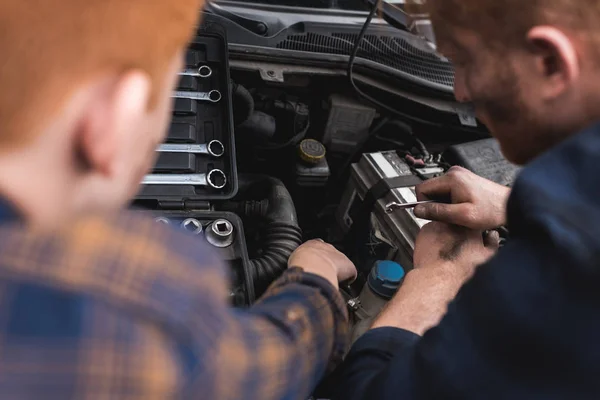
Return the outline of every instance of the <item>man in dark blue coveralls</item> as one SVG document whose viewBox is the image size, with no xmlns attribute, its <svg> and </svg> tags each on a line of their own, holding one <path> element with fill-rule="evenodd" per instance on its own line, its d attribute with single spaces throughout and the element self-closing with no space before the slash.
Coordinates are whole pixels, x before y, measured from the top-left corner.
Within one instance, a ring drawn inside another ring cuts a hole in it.
<svg viewBox="0 0 600 400">
<path fill-rule="evenodd" d="M 453 61 L 456 68 L 455 96 L 460 102 L 473 102 L 479 117 L 499 141 L 508 160 L 527 166 L 510 191 L 455 167 L 446 176 L 423 184 L 418 190 L 421 199 L 450 194 L 452 205 L 431 205 L 415 209 L 417 216 L 438 221 L 425 227 L 418 238 L 414 257 L 415 269 L 407 275 L 404 284 L 369 332 L 355 343 L 343 366 L 338 399 L 565 399 L 600 398 L 600 124 L 600 0 L 429 0 L 427 6 L 435 31 L 439 51 Z M 512 235 L 507 244 L 493 257 L 494 246 L 483 242 L 481 232 L 507 224 Z"/>
</svg>

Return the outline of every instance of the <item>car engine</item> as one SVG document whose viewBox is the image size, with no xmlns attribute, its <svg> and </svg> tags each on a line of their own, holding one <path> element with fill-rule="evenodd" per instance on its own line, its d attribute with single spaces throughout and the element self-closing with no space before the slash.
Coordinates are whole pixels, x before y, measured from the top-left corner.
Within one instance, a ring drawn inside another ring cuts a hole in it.
<svg viewBox="0 0 600 400">
<path fill-rule="evenodd" d="M 229 51 L 224 29 L 209 18 L 190 47 L 175 98 L 173 119 L 167 140 L 159 149 L 160 156 L 152 174 L 147 176 L 134 207 L 153 213 L 157 222 L 188 231 L 216 249 L 229 264 L 231 272 L 231 303 L 239 308 L 251 305 L 286 268 L 289 256 L 304 240 L 319 238 L 331 243 L 351 258 L 359 270 L 358 280 L 342 287 L 354 324 L 354 339 L 358 338 L 399 287 L 405 274 L 412 269 L 412 253 L 419 230 L 427 221 L 416 218 L 411 209 L 394 209 L 389 207 L 416 201 L 415 186 L 427 179 L 442 175 L 453 165 L 460 165 L 504 185 L 512 183 L 519 169 L 503 159 L 497 144 L 472 114 L 460 112 L 449 115 L 447 111 L 413 101 L 401 115 L 395 115 L 360 95 L 343 69 L 300 63 L 286 63 L 245 53 L 243 57 Z M 363 77 L 360 87 L 387 104 L 407 104 L 407 97 L 391 89 L 383 74 L 377 81 Z"/>
</svg>

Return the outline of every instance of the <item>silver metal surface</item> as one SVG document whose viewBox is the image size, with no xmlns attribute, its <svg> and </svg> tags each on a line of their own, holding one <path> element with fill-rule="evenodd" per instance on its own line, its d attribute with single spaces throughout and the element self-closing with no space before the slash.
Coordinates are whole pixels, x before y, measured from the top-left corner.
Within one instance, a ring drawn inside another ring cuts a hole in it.
<svg viewBox="0 0 600 400">
<path fill-rule="evenodd" d="M 436 202 L 434 201 L 422 201 L 418 202 L 412 202 L 402 203 L 394 202 L 388 203 L 385 207 L 385 209 L 386 213 L 390 214 L 397 210 L 400 210 L 413 209 L 419 205 L 434 203 Z"/>
<path fill-rule="evenodd" d="M 408 270 L 412 269 L 413 265 L 412 257 L 416 238 L 420 230 L 428 221 L 416 218 L 411 208 L 401 210 L 391 213 L 386 212 L 387 206 L 391 203 L 405 204 L 418 202 L 414 186 L 394 189 L 377 201 L 370 215 L 370 236 L 373 242 L 384 241 L 396 249 L 388 255 L 388 259 L 396 261 Z M 363 155 L 358 163 L 351 165 L 351 177 L 336 214 L 336 218 L 343 234 L 347 233 L 354 222 L 353 218 L 356 216 L 354 210 L 358 210 L 369 189 L 383 179 L 388 179 L 413 175 L 411 168 L 405 162 L 395 151 L 366 154 Z"/>
<path fill-rule="evenodd" d="M 222 157 L 225 153 L 225 148 L 223 144 L 219 140 L 214 140 L 206 144 L 164 144 L 160 145 L 157 149 L 158 152 L 187 153 L 202 154 L 209 155 L 215 157 Z"/>
<path fill-rule="evenodd" d="M 192 218 L 188 218 L 181 222 L 181 227 L 185 229 L 186 231 L 196 235 L 198 235 L 202 233 L 203 229 L 201 222 L 196 219 Z"/>
<path fill-rule="evenodd" d="M 218 169 L 214 169 L 206 174 L 156 174 L 146 175 L 142 182 L 143 185 L 182 185 L 207 186 L 216 189 L 221 189 L 226 186 L 227 180 L 225 173 Z"/>
<path fill-rule="evenodd" d="M 219 102 L 222 98 L 221 92 L 217 90 L 212 90 L 208 92 L 199 92 L 177 91 L 173 92 L 172 96 L 173 98 L 188 99 L 199 101 L 205 101 L 215 103 Z"/>
<path fill-rule="evenodd" d="M 216 220 L 206 229 L 205 234 L 207 241 L 212 245 L 216 247 L 223 248 L 230 246 L 233 242 L 234 238 L 234 228 L 231 222 L 225 219 Z"/>
<path fill-rule="evenodd" d="M 155 217 L 155 222 L 163 224 L 168 225 L 170 224 L 170 220 L 168 218 L 162 217 L 157 217 L 156 219 Z"/>
<path fill-rule="evenodd" d="M 203 78 L 207 78 L 211 76 L 213 72 L 211 68 L 207 65 L 202 65 L 198 68 L 194 69 L 186 69 L 178 74 L 181 76 L 189 76 Z"/>
</svg>

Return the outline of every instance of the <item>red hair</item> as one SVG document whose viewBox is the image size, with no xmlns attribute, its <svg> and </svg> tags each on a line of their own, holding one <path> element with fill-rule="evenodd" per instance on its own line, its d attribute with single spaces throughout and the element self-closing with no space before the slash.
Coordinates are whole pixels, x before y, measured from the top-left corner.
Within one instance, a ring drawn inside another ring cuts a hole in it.
<svg viewBox="0 0 600 400">
<path fill-rule="evenodd" d="M 156 89 L 164 78 L 164 74 L 176 53 L 187 43 L 194 31 L 203 1 L 198 0 L 0 0 L 0 48 L 2 52 L 0 63 L 0 149 L 26 142 L 49 116 L 58 110 L 79 85 L 101 73 L 125 71 L 129 69 L 141 69 L 150 75 Z M 155 103 L 157 93 L 153 93 L 153 98 L 149 107 Z"/>
</svg>

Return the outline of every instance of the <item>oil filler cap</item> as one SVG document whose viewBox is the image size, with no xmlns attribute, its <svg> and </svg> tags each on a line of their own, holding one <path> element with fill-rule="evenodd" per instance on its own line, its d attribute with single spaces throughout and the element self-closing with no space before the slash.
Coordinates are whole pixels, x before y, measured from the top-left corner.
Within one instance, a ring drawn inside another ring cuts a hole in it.
<svg viewBox="0 0 600 400">
<path fill-rule="evenodd" d="M 392 298 L 400 286 L 404 278 L 405 274 L 404 268 L 399 264 L 395 262 L 385 260 L 387 261 L 376 261 L 369 275 L 367 283 L 372 291 L 383 298 L 390 299 Z"/>
<path fill-rule="evenodd" d="M 324 145 L 320 142 L 316 140 L 312 139 L 305 139 L 300 143 L 299 148 L 299 155 L 302 160 L 307 163 L 311 165 L 317 165 L 325 157 L 326 153 L 326 149 Z"/>
</svg>

